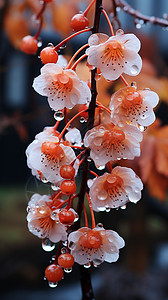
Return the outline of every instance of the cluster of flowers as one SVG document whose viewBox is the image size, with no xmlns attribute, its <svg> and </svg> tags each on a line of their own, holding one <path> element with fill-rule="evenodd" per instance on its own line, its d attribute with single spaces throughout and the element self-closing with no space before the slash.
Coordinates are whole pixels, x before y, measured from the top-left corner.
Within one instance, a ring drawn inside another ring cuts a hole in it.
<svg viewBox="0 0 168 300">
<path fill-rule="evenodd" d="M 155 119 L 153 109 L 159 101 L 157 94 L 147 89 L 138 91 L 135 84 L 127 85 L 112 95 L 109 109 L 97 101 L 97 108 L 106 111 L 105 117 L 100 117 L 98 122 L 82 137 L 79 130 L 70 126 L 73 120 L 79 116 L 84 116 L 87 120 L 89 105 L 92 99 L 89 85 L 78 78 L 77 74 L 69 65 L 62 67 L 60 57 L 58 61 L 52 63 L 51 53 L 43 51 L 48 62 L 41 68 L 41 74 L 34 80 L 33 87 L 39 94 L 48 98 L 49 105 L 55 113 L 56 125 L 52 127 L 47 127 L 40 133 L 36 135 L 35 139 L 28 147 L 26 151 L 28 166 L 31 170 L 33 175 L 43 182 L 49 182 L 53 191 L 52 195 L 44 195 L 34 194 L 28 204 L 28 214 L 27 218 L 29 230 L 43 240 L 43 249 L 52 250 L 54 244 L 60 241 L 60 246 L 52 264 L 46 268 L 45 274 L 50 286 L 55 287 L 63 276 L 63 269 L 67 272 L 71 271 L 74 262 L 89 267 L 92 261 L 94 266 L 100 265 L 103 261 L 114 262 L 119 258 L 119 249 L 124 247 L 124 241 L 115 231 L 105 230 L 101 224 L 95 224 L 93 211 L 108 211 L 113 208 L 123 207 L 129 202 L 135 203 L 140 200 L 143 185 L 139 177 L 129 168 L 117 166 L 112 169 L 111 162 L 122 159 L 133 159 L 140 154 L 140 143 L 143 137 L 143 128 L 153 123 Z M 131 75 L 136 75 L 141 71 L 142 61 L 138 53 L 140 46 L 140 42 L 134 34 L 125 34 L 120 29 L 116 34 L 110 37 L 104 34 L 92 34 L 88 41 L 89 46 L 86 51 L 88 65 L 92 68 L 99 68 L 102 75 L 108 81 L 116 80 L 124 73 Z M 85 226 L 73 231 L 73 224 L 78 218 L 78 214 L 73 208 L 73 200 L 77 198 L 75 178 L 84 160 L 84 155 L 89 148 L 90 156 L 98 169 L 106 168 L 107 172 L 100 176 L 90 170 L 91 174 L 95 175 L 94 179 L 88 179 L 88 194 L 86 191 L 92 218 L 92 229 L 88 227 L 87 214 L 84 205 Z M 71 120 L 66 122 L 64 129 L 60 132 L 57 131 L 58 125 L 64 118 L 67 109 L 73 109 L 78 103 L 79 111 Z"/>
</svg>

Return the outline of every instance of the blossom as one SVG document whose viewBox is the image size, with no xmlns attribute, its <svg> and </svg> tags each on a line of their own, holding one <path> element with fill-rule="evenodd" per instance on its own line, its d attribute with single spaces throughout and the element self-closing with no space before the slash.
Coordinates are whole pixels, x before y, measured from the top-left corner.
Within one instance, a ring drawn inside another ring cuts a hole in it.
<svg viewBox="0 0 168 300">
<path fill-rule="evenodd" d="M 106 209 L 113 208 L 117 208 L 124 205 L 130 201 L 136 203 L 140 200 L 141 196 L 141 191 L 143 187 L 142 181 L 140 179 L 134 172 L 132 169 L 124 167 L 117 166 L 112 170 L 110 174 L 109 173 L 105 173 L 97 178 L 93 180 L 90 190 L 89 194 L 93 205 L 93 209 L 96 211 L 102 211 Z"/>
<path fill-rule="evenodd" d="M 36 136 L 34 141 L 30 144 L 26 150 L 27 160 L 28 167 L 32 170 L 32 174 L 36 176 L 39 179 L 44 179 L 54 184 L 58 184 L 63 179 L 60 174 L 60 167 L 65 164 L 71 164 L 76 158 L 74 151 L 70 146 L 66 146 L 61 142 L 59 140 L 58 135 L 50 134 L 51 130 L 47 129 L 50 131 L 45 130 L 37 135 Z M 78 160 L 76 160 L 73 166 L 77 174 L 78 168 Z"/>
<path fill-rule="evenodd" d="M 94 161 L 96 165 L 105 165 L 108 161 L 124 158 L 132 159 L 136 156 L 140 156 L 140 144 L 139 144 L 142 140 L 142 134 L 136 127 L 119 122 L 118 125 L 114 125 L 113 123 L 103 124 L 95 127 L 87 132 L 84 138 L 84 146 L 91 148 L 90 156 Z"/>
<path fill-rule="evenodd" d="M 71 233 L 68 238 L 69 247 L 76 263 L 82 265 L 86 264 L 92 261 L 95 265 L 99 265 L 104 261 L 111 263 L 117 261 L 119 257 L 119 249 L 125 246 L 124 240 L 114 231 L 110 230 L 106 230 L 102 227 L 98 227 L 92 229 L 85 227 L 81 228 L 78 230 Z"/>
<path fill-rule="evenodd" d="M 121 89 L 112 95 L 111 100 L 109 107 L 111 111 L 111 117 L 113 124 L 117 124 L 120 120 L 132 125 L 136 125 L 138 124 L 142 126 L 146 126 L 150 125 L 154 122 L 155 118 L 155 115 L 153 111 L 153 107 L 154 107 L 158 104 L 159 100 L 159 99 L 158 95 L 154 92 L 149 90 L 142 90 L 138 91 L 137 92 L 136 87 L 126 87 Z"/>
<path fill-rule="evenodd" d="M 42 239 L 47 238 L 51 241 L 55 243 L 61 240 L 66 240 L 67 236 L 67 232 L 66 231 L 67 227 L 60 222 L 59 223 L 59 219 L 55 217 L 56 213 L 52 211 L 50 207 L 51 199 L 49 196 L 45 195 L 42 196 L 38 194 L 34 194 L 28 204 L 28 213 L 27 217 L 28 225 L 29 230 L 35 235 Z"/>
<path fill-rule="evenodd" d="M 136 76 L 140 72 L 142 65 L 142 61 L 138 53 L 137 53 L 140 49 L 140 42 L 138 38 L 133 34 L 118 34 L 114 36 L 109 37 L 104 34 L 94 34 L 90 36 L 88 42 L 90 47 L 85 51 L 88 56 L 88 63 L 92 66 L 99 68 L 101 70 L 102 74 L 106 80 L 116 80 L 123 72 L 129 75 Z"/>
<path fill-rule="evenodd" d="M 48 101 L 51 108 L 56 111 L 62 109 L 66 107 L 69 109 L 73 108 L 77 104 L 84 104 L 91 101 L 91 94 L 88 84 L 79 79 L 77 75 L 73 70 L 67 69 L 64 70 L 59 64 L 49 63 L 44 65 L 41 69 L 41 75 L 35 78 L 33 83 L 33 87 L 40 95 L 48 97 Z"/>
<path fill-rule="evenodd" d="M 77 146 L 81 146 L 82 144 L 82 139 L 80 131 L 76 128 L 75 127 L 73 128 L 68 130 L 68 131 L 65 135 L 65 139 L 71 143 L 72 145 Z"/>
</svg>

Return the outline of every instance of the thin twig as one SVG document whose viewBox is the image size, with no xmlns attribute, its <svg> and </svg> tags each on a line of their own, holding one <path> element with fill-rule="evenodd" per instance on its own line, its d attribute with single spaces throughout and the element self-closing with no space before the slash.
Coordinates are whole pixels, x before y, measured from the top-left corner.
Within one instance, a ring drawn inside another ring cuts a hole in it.
<svg viewBox="0 0 168 300">
<path fill-rule="evenodd" d="M 126 2 L 122 0 L 115 0 L 116 6 L 121 8 L 125 13 L 127 13 L 132 16 L 140 20 L 143 20 L 145 24 L 146 23 L 148 22 L 153 24 L 162 26 L 163 27 L 168 27 L 168 20 L 161 18 L 153 16 L 148 16 L 141 13 L 133 8 Z"/>
</svg>

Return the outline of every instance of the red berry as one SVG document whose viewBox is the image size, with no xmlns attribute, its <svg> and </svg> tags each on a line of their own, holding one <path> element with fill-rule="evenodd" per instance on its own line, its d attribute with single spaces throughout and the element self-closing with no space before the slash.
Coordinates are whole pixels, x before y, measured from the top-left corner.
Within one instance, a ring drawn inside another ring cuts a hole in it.
<svg viewBox="0 0 168 300">
<path fill-rule="evenodd" d="M 65 253 L 61 254 L 58 258 L 58 264 L 63 268 L 71 268 L 74 264 L 74 258 L 71 254 L 67 253 Z"/>
<path fill-rule="evenodd" d="M 36 54 L 38 49 L 38 44 L 37 40 L 33 37 L 29 35 L 27 36 L 26 36 L 22 39 L 20 47 L 21 51 L 22 51 L 27 54 Z"/>
<path fill-rule="evenodd" d="M 75 218 L 75 217 L 74 213 L 70 210 L 64 209 L 63 208 L 59 214 L 59 219 L 62 224 L 70 225 L 74 222 Z"/>
<path fill-rule="evenodd" d="M 55 264 L 52 264 L 48 266 L 45 271 L 45 275 L 48 281 L 51 282 L 57 282 L 61 280 L 63 276 L 63 270 L 60 266 Z"/>
<path fill-rule="evenodd" d="M 62 165 L 60 169 L 60 174 L 62 178 L 66 179 L 70 179 L 74 177 L 75 175 L 75 169 L 70 165 Z"/>
<path fill-rule="evenodd" d="M 58 55 L 54 48 L 52 47 L 46 47 L 40 52 L 40 56 L 41 60 L 44 64 L 51 63 L 56 63 L 58 59 Z"/>
<path fill-rule="evenodd" d="M 76 185 L 74 181 L 70 180 L 66 180 L 62 182 L 60 188 L 61 188 L 61 192 L 66 195 L 71 195 L 75 193 L 76 189 Z"/>
<path fill-rule="evenodd" d="M 72 29 L 76 31 L 79 31 L 84 29 L 89 26 L 89 22 L 87 18 L 83 15 L 85 14 L 80 13 L 82 14 L 77 14 L 72 17 L 71 22 L 70 24 Z"/>
</svg>

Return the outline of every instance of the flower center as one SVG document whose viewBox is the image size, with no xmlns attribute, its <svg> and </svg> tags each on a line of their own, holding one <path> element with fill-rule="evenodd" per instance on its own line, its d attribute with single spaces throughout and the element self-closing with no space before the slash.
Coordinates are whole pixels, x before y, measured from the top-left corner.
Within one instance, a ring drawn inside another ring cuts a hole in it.
<svg viewBox="0 0 168 300">
<path fill-rule="evenodd" d="M 108 174 L 104 183 L 104 188 L 107 192 L 111 192 L 111 190 L 117 190 L 122 186 L 123 182 L 122 178 L 114 174 L 109 174 L 109 176 Z"/>
<path fill-rule="evenodd" d="M 119 42 L 115 41 L 111 41 L 110 43 L 106 45 L 104 52 L 105 57 L 109 60 L 115 61 L 119 61 L 119 60 L 124 58 L 123 51 L 124 48 L 123 47 Z"/>
<path fill-rule="evenodd" d="M 111 147 L 112 145 L 116 146 L 120 144 L 120 142 L 121 142 L 125 139 L 125 135 L 123 131 L 119 129 L 113 127 L 112 131 L 106 131 L 103 136 L 102 139 L 103 137 L 103 147 L 109 147 L 107 146 Z"/>
<path fill-rule="evenodd" d="M 135 109 L 135 106 L 140 107 L 141 107 L 143 100 L 142 96 L 137 92 L 133 92 L 135 93 L 130 93 L 126 96 L 124 98 L 122 101 L 122 107 L 125 109 L 129 109 L 134 107 Z"/>
<path fill-rule="evenodd" d="M 59 144 L 57 143 L 47 141 L 42 144 L 41 149 L 42 152 L 46 158 L 46 159 L 50 161 L 51 159 L 53 162 L 57 162 L 62 160 L 65 156 L 65 154 L 63 150 Z"/>
<path fill-rule="evenodd" d="M 73 86 L 73 82 L 71 78 L 65 74 L 63 73 L 61 73 L 57 75 L 57 80 L 52 82 L 52 88 L 56 90 L 55 91 L 59 94 L 61 93 L 70 92 L 72 90 Z"/>
<path fill-rule="evenodd" d="M 87 248 L 92 249 L 92 248 L 97 249 L 102 245 L 102 238 L 99 232 L 96 232 L 92 230 L 90 230 L 79 238 L 79 242 L 80 246 Z"/>
</svg>

